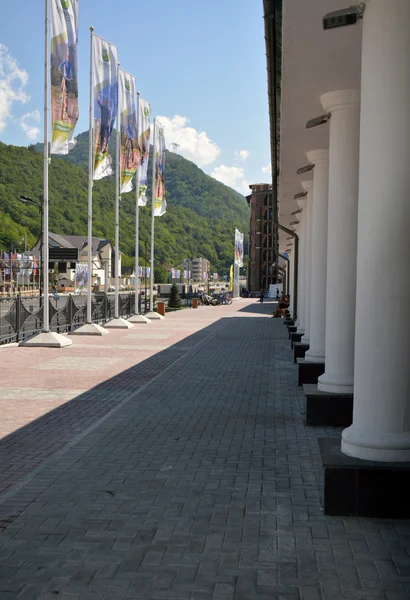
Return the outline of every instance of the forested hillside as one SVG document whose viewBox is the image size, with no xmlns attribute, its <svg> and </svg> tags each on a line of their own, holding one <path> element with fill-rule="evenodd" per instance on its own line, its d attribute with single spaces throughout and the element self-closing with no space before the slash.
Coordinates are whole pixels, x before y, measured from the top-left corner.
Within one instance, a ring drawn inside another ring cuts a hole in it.
<svg viewBox="0 0 410 600">
<path fill-rule="evenodd" d="M 204 173 L 193 163 L 176 154 L 167 152 L 166 181 L 168 209 L 164 216 L 156 219 L 156 261 L 168 267 L 177 266 L 188 255 L 207 257 L 216 271 L 227 274 L 233 257 L 235 227 L 246 232 L 248 228 L 248 209 L 244 198 L 233 190 L 218 182 Z M 37 199 L 41 198 L 43 189 L 42 172 L 43 167 L 42 146 L 21 147 L 7 146 L 0 142 L 0 249 L 8 250 L 27 233 L 29 243 L 34 243 L 41 227 L 37 207 L 23 204 L 19 200 L 19 196 L 24 195 Z M 78 135 L 78 145 L 66 158 L 52 158 L 49 172 L 50 198 L 50 230 L 57 233 L 86 235 L 87 231 L 88 133 Z M 114 240 L 114 212 L 115 186 L 114 177 L 109 177 L 94 183 L 94 235 Z M 124 253 L 124 264 L 132 264 L 134 243 L 135 193 L 122 195 L 120 224 L 121 249 Z M 144 259 L 145 241 L 150 241 L 150 207 L 140 209 L 141 243 L 141 254 Z"/>
</svg>

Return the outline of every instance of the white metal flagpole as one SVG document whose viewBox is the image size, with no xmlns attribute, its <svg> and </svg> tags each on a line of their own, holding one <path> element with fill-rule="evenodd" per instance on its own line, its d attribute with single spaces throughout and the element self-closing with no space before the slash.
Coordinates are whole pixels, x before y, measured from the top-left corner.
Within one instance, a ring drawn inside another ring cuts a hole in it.
<svg viewBox="0 0 410 600">
<path fill-rule="evenodd" d="M 88 277 L 87 300 L 87 324 L 92 324 L 92 244 L 93 212 L 93 157 L 94 135 L 93 110 L 93 34 L 94 28 L 90 26 L 90 74 L 89 117 L 89 164 L 88 187 Z"/>
<path fill-rule="evenodd" d="M 72 341 L 68 337 L 50 331 L 49 290 L 49 188 L 48 184 L 49 158 L 49 77 L 50 65 L 49 42 L 50 14 L 50 4 L 49 0 L 45 0 L 45 46 L 44 69 L 44 169 L 43 212 L 43 229 L 42 233 L 43 237 L 42 252 L 43 266 L 43 292 L 44 296 L 43 301 L 43 327 L 41 333 L 26 341 L 20 343 L 25 346 L 54 347 L 59 348 L 71 345 Z M 12 268 L 11 270 L 11 280 L 12 278 Z"/>
<path fill-rule="evenodd" d="M 150 276 L 150 311 L 154 313 L 154 240 L 155 218 L 154 214 L 155 206 L 155 189 L 156 185 L 155 176 L 155 158 L 156 126 L 156 119 L 154 119 L 154 125 L 153 129 L 154 133 L 153 139 L 154 141 L 153 150 L 152 173 L 152 212 L 151 235 L 151 252 L 150 265 L 151 269 Z"/>
<path fill-rule="evenodd" d="M 121 159 L 120 115 L 120 67 L 118 62 L 117 72 L 118 98 L 117 118 L 116 147 L 116 191 L 115 214 L 115 319 L 120 318 L 119 311 L 119 256 L 120 258 L 119 249 L 119 216 L 120 194 L 120 181 Z"/>
<path fill-rule="evenodd" d="M 136 172 L 136 201 L 135 224 L 135 311 L 134 309 L 135 315 L 139 315 L 139 288 L 140 284 L 139 271 L 139 165 Z M 137 92 L 137 133 L 139 136 L 140 130 L 139 132 L 140 124 L 139 120 L 140 104 L 140 92 Z"/>
<path fill-rule="evenodd" d="M 49 108 L 49 100 L 48 96 L 49 88 L 48 82 L 50 65 L 49 44 L 49 0 L 45 0 L 45 59 L 44 82 L 44 179 L 43 212 L 43 263 L 42 267 L 43 271 L 43 292 L 44 296 L 43 305 L 43 331 L 48 333 L 50 329 L 49 308 L 49 298 L 48 294 L 49 288 L 49 246 L 48 242 L 49 232 L 49 196 L 48 181 L 49 159 L 49 135 L 48 130 Z"/>
</svg>

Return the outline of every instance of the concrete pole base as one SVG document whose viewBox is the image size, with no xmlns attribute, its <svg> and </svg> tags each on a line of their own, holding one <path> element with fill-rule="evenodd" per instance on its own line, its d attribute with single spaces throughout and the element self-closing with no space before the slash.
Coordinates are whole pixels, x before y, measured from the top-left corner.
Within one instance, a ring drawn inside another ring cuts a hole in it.
<svg viewBox="0 0 410 600">
<path fill-rule="evenodd" d="M 126 320 L 122 318 L 114 318 L 105 324 L 104 327 L 108 329 L 128 329 L 133 327 L 134 325 Z"/>
<path fill-rule="evenodd" d="M 73 345 L 72 342 L 67 336 L 63 335 L 53 332 L 43 332 L 38 334 L 32 338 L 26 341 L 21 342 L 19 345 L 23 347 L 40 347 L 61 348 Z"/>
<path fill-rule="evenodd" d="M 157 320 L 164 319 L 165 317 L 156 312 L 152 311 L 146 314 L 148 315 L 145 316 L 151 320 Z"/>
<path fill-rule="evenodd" d="M 147 324 L 151 323 L 150 319 L 142 315 L 132 315 L 127 321 L 134 324 L 139 323 L 143 324 Z"/>
<path fill-rule="evenodd" d="M 100 336 L 107 335 L 109 332 L 100 325 L 91 323 L 88 323 L 83 325 L 74 331 L 70 332 L 70 335 L 87 335 Z"/>
</svg>

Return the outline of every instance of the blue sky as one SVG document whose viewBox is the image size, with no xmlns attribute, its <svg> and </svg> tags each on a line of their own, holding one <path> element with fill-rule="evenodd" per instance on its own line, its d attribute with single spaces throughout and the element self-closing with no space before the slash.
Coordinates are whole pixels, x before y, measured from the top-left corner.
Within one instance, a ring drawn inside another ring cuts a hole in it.
<svg viewBox="0 0 410 600">
<path fill-rule="evenodd" d="M 179 143 L 178 152 L 197 163 L 203 170 L 242 192 L 247 192 L 247 184 L 269 180 L 268 166 L 270 161 L 265 51 L 263 34 L 262 0 L 173 0 L 148 0 L 144 3 L 133 0 L 80 0 L 79 62 L 80 78 L 80 119 L 77 132 L 88 129 L 89 55 L 89 26 L 94 26 L 96 33 L 117 45 L 121 67 L 135 75 L 141 95 L 151 102 L 154 115 L 159 116 L 166 127 L 167 144 Z M 0 24 L 0 140 L 9 144 L 24 145 L 41 140 L 43 109 L 44 1 L 7 2 L 7 11 L 3 7 Z"/>
</svg>

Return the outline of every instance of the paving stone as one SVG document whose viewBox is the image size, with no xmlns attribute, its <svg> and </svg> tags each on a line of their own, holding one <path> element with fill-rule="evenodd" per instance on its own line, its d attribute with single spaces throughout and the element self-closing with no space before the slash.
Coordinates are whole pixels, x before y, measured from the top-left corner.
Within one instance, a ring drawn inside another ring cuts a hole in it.
<svg viewBox="0 0 410 600">
<path fill-rule="evenodd" d="M 113 412 L 62 454 L 55 455 L 54 441 L 50 441 L 50 460 L 19 490 L 15 490 L 0 507 L 14 512 L 0 535 L 0 599 L 47 600 L 53 596 L 68 600 L 360 600 L 399 600 L 410 597 L 410 522 L 324 517 L 321 504 L 322 476 L 317 440 L 324 430 L 303 426 L 303 393 L 296 387 L 296 370 L 283 323 L 267 318 L 271 308 L 268 303 L 261 306 L 240 301 L 239 310 L 184 339 L 168 361 L 162 362 L 162 352 L 106 381 L 103 390 Z M 31 432 L 44 438 L 54 424 L 46 417 Z M 89 416 L 81 413 L 77 422 L 70 413 L 74 429 L 82 430 Z M 10 439 L 8 450 L 10 465 L 17 447 Z M 160 375 L 139 393 L 140 382 L 152 381 L 154 372 Z M 94 394 L 89 408 L 104 400 Z M 163 322 L 154 325 L 156 336 L 162 333 Z M 175 327 L 183 316 L 179 313 L 172 317 Z M 328 435 L 339 436 L 341 431 L 331 429 Z"/>
</svg>

